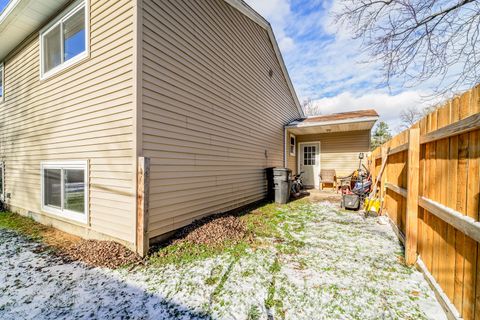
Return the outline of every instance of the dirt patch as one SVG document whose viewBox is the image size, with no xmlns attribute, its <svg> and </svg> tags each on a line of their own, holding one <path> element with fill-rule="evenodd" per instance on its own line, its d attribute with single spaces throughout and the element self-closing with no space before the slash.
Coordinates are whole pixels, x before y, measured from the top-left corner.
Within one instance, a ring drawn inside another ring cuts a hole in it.
<svg viewBox="0 0 480 320">
<path fill-rule="evenodd" d="M 69 249 L 68 248 L 82 240 L 81 238 L 64 232 L 58 230 L 53 228 L 46 227 L 45 229 L 40 232 L 41 240 L 47 245 L 55 248 L 59 250 Z"/>
<path fill-rule="evenodd" d="M 180 231 L 176 234 L 173 243 L 184 243 L 186 242 L 194 244 L 201 244 L 213 246 L 222 244 L 228 241 L 233 242 L 237 242 L 241 240 L 246 236 L 247 230 L 245 223 L 235 216 L 212 217 L 208 217 L 194 222 Z"/>
<path fill-rule="evenodd" d="M 66 261 L 80 261 L 90 266 L 97 267 L 117 268 L 123 265 L 134 263 L 141 261 L 140 257 L 120 244 L 110 241 L 83 240 L 82 238 L 69 234 L 48 226 L 37 223 L 33 219 L 8 212 L 2 212 L 0 215 L 0 228 L 11 230 L 26 237 L 31 240 L 40 242 L 39 252 L 44 250 L 53 249 L 58 256 Z"/>
<path fill-rule="evenodd" d="M 308 197 L 311 201 L 315 202 L 319 202 L 328 201 L 340 205 L 341 197 L 342 197 L 340 193 L 329 192 L 327 191 L 320 191 L 316 190 L 311 192 L 310 196 Z"/>
<path fill-rule="evenodd" d="M 82 240 L 63 249 L 61 253 L 71 260 L 76 260 L 81 261 L 91 266 L 115 269 L 124 265 L 137 263 L 141 261 L 141 259 L 138 255 L 119 244 L 112 241 Z"/>
</svg>

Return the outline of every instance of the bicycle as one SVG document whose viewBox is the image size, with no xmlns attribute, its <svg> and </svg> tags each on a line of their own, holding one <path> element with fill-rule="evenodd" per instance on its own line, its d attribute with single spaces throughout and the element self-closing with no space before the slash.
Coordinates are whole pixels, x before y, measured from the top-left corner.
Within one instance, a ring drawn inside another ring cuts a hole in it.
<svg viewBox="0 0 480 320">
<path fill-rule="evenodd" d="M 293 176 L 291 186 L 291 194 L 294 196 L 298 196 L 305 187 L 304 188 L 304 184 L 302 176 L 304 173 L 304 171 L 301 171 L 300 173 Z"/>
</svg>

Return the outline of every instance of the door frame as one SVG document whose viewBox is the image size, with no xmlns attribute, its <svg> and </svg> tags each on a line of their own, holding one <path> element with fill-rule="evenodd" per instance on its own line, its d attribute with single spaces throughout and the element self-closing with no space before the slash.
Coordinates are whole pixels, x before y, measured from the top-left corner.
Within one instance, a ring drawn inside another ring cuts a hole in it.
<svg viewBox="0 0 480 320">
<path fill-rule="evenodd" d="M 302 146 L 304 145 L 308 145 L 317 144 L 318 146 L 318 151 L 317 155 L 318 159 L 316 159 L 316 165 L 318 169 L 318 174 L 317 181 L 314 176 L 314 181 L 316 181 L 314 188 L 319 189 L 320 187 L 320 178 L 319 176 L 321 168 L 321 142 L 319 141 L 312 141 L 308 142 L 303 142 L 297 143 L 297 173 L 300 173 L 300 162 L 303 157 L 303 151 Z"/>
</svg>

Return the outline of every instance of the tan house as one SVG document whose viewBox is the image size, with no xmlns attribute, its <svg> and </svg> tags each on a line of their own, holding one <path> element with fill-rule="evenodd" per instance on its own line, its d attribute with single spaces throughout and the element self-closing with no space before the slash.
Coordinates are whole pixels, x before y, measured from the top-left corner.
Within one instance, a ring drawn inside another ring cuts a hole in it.
<svg viewBox="0 0 480 320">
<path fill-rule="evenodd" d="M 203 216 L 235 208 L 262 199 L 266 191 L 264 172 L 265 167 L 283 166 L 285 124 L 303 116 L 269 23 L 240 0 L 179 1 L 173 0 L 11 0 L 0 15 L 0 151 L 2 178 L 1 197 L 12 210 L 71 233 L 90 238 L 115 240 L 144 253 L 150 240 L 162 236 Z"/>
<path fill-rule="evenodd" d="M 369 153 L 371 130 L 379 116 L 375 110 L 360 110 L 358 111 L 333 114 L 310 117 L 292 122 L 286 126 L 287 139 L 286 165 L 295 173 L 304 171 L 304 181 L 307 186 L 319 188 L 320 182 L 320 169 L 334 169 L 338 177 L 347 176 L 360 167 L 359 153 Z M 366 159 L 363 163 L 367 166 Z"/>
<path fill-rule="evenodd" d="M 304 117 L 284 64 L 270 24 L 240 0 L 76 0 L 11 0 L 0 14 L 0 198 L 10 209 L 62 230 L 87 238 L 115 240 L 144 255 L 150 241 L 159 239 L 203 216 L 236 208 L 263 199 L 266 193 L 265 168 L 295 163 L 295 154 L 302 151 L 302 142 L 319 142 L 317 151 L 325 166 L 337 160 L 324 160 L 332 151 L 340 154 L 345 150 L 329 146 L 325 134 L 331 134 L 337 143 L 352 142 L 344 132 L 354 128 L 364 135 L 352 134 L 367 147 L 368 125 L 318 125 L 314 119 L 292 122 Z M 299 145 L 285 164 L 286 134 L 295 134 Z"/>
</svg>

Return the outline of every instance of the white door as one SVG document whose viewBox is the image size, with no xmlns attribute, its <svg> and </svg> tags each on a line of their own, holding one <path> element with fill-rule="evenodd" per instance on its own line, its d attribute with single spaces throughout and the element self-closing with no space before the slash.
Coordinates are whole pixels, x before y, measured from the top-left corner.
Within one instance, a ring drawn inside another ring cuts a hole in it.
<svg viewBox="0 0 480 320">
<path fill-rule="evenodd" d="M 310 144 L 301 144 L 300 147 L 299 168 L 300 172 L 304 171 L 303 177 L 304 179 L 304 184 L 309 187 L 314 187 L 318 188 L 319 186 L 320 161 L 319 160 L 319 143 L 314 143 Z"/>
</svg>

